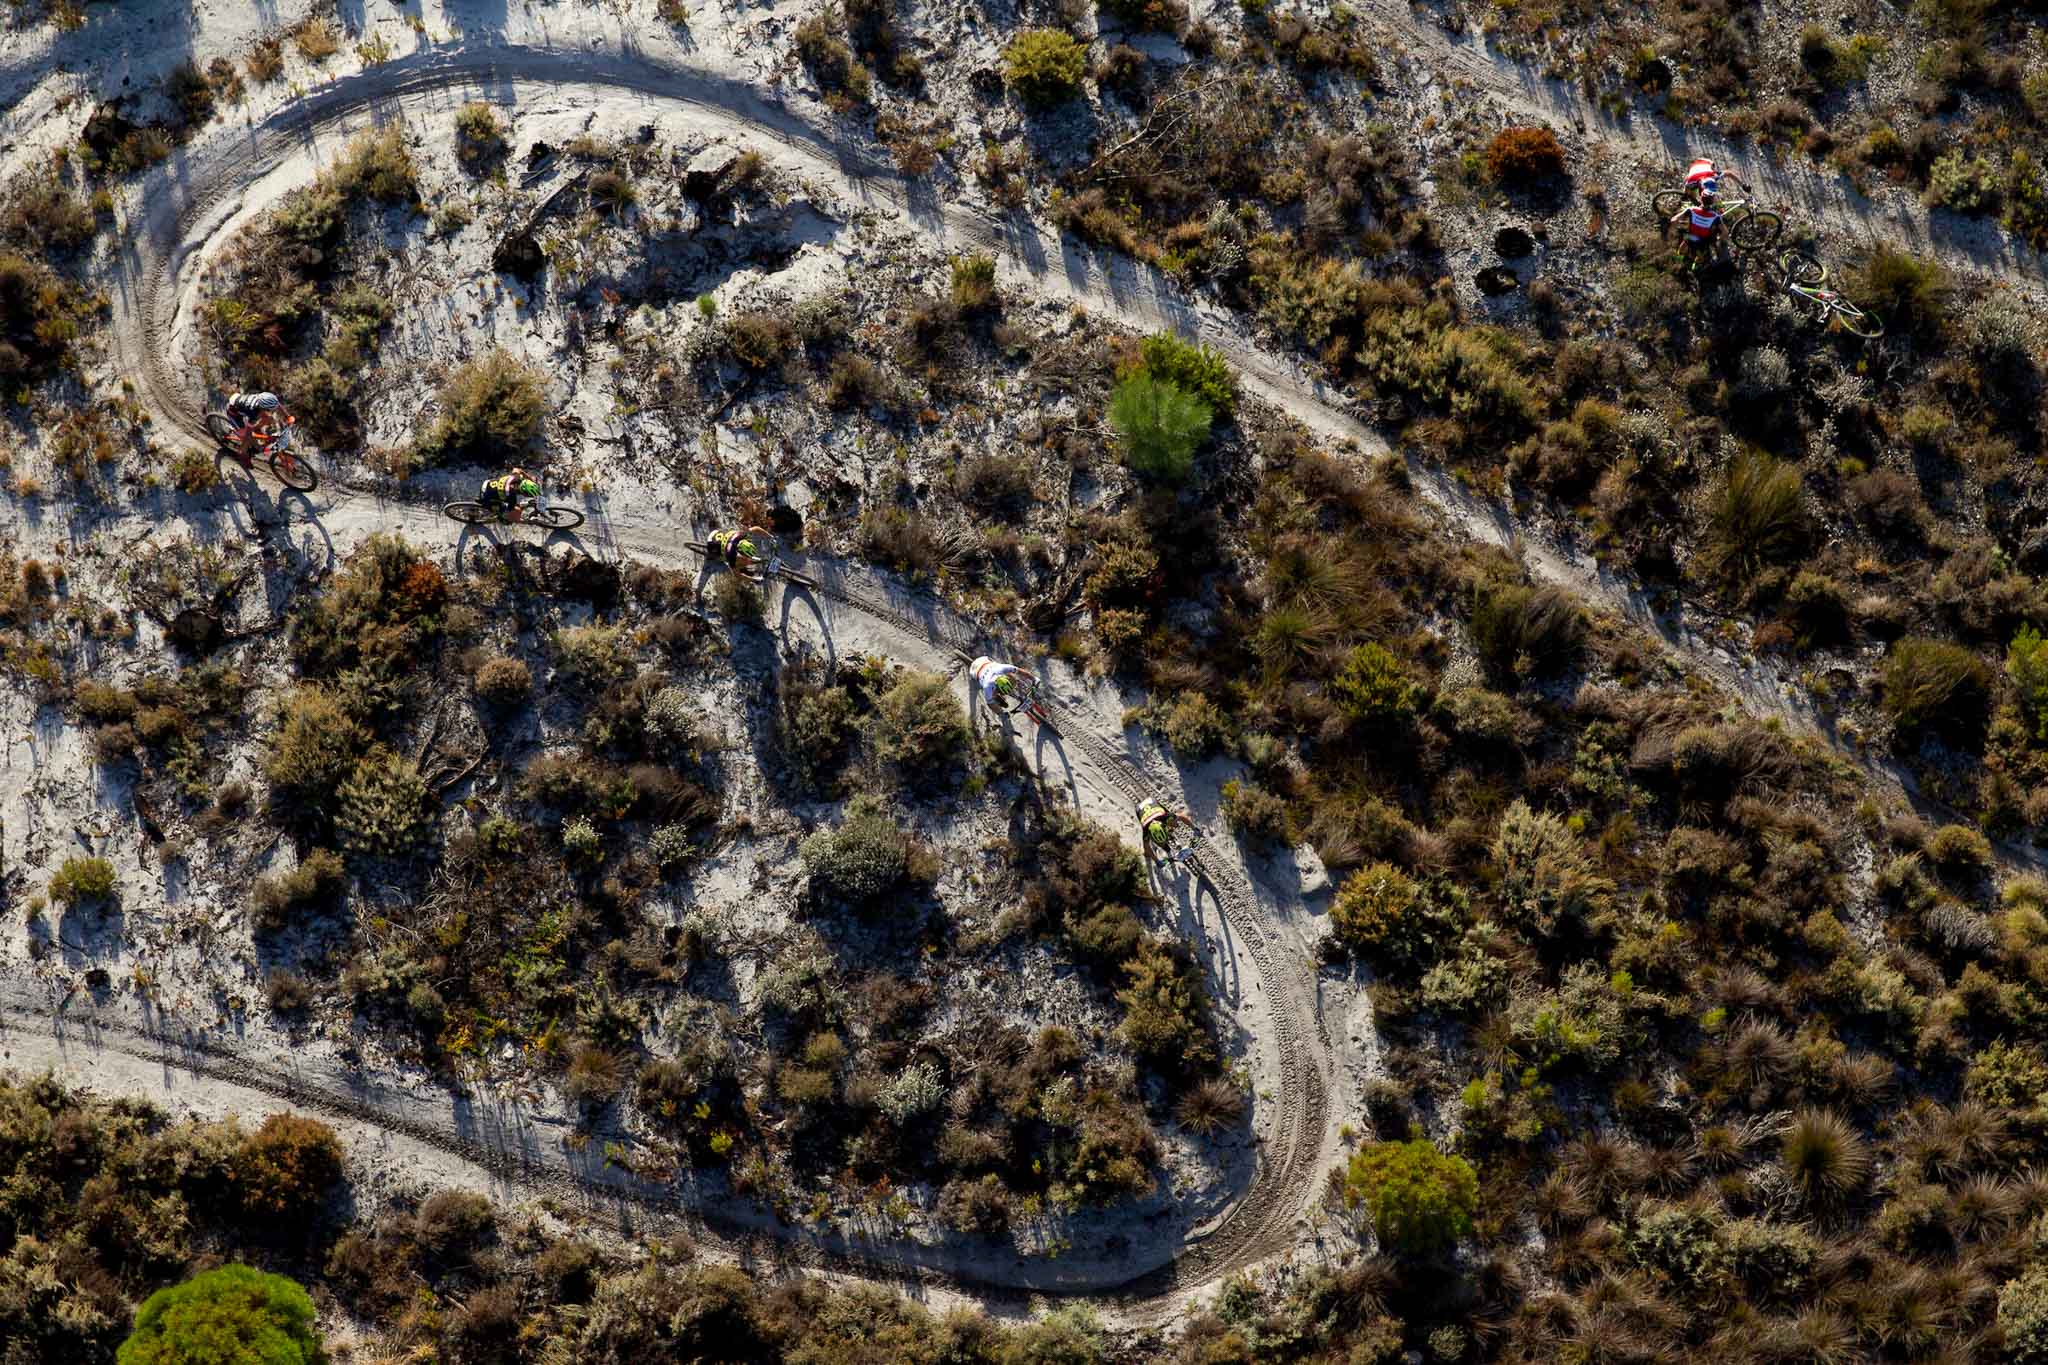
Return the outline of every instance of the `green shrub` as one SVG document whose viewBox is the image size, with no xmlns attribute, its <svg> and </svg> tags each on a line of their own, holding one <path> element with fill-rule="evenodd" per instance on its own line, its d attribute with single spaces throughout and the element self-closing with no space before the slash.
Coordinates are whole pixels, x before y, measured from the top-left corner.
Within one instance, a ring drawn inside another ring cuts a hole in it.
<svg viewBox="0 0 2048 1365">
<path fill-rule="evenodd" d="M 994 300 L 995 262 L 993 257 L 984 252 L 954 258 L 950 263 L 950 299 L 957 309 L 966 312 L 986 307 Z"/>
<path fill-rule="evenodd" d="M 636 669 L 620 627 L 593 624 L 565 627 L 549 638 L 550 649 L 557 671 L 586 689 L 594 690 L 631 677 Z"/>
<path fill-rule="evenodd" d="M 280 723 L 271 740 L 265 771 L 277 797 L 310 823 L 331 814 L 335 796 L 369 739 L 367 732 L 347 714 L 331 692 L 321 687 L 302 686 L 289 693 L 279 705 Z"/>
<path fill-rule="evenodd" d="M 320 181 L 348 200 L 360 194 L 392 205 L 410 201 L 417 197 L 417 173 L 405 140 L 404 125 L 395 120 L 379 131 L 366 132 L 355 138 Z"/>
<path fill-rule="evenodd" d="M 1471 626 L 1474 645 L 1482 661 L 1496 677 L 1507 679 L 1544 675 L 1568 666 L 1579 655 L 1586 629 L 1584 615 L 1577 601 L 1561 588 L 1496 584 L 1475 589 Z"/>
<path fill-rule="evenodd" d="M 470 101 L 458 110 L 455 122 L 456 151 L 458 158 L 466 165 L 474 168 L 501 154 L 505 148 L 502 126 L 494 109 L 485 101 Z"/>
<path fill-rule="evenodd" d="M 137 1311 L 134 1331 L 117 1351 L 117 1365 L 314 1365 L 324 1358 L 313 1305 L 305 1291 L 292 1280 L 239 1265 L 226 1265 L 152 1294 Z"/>
<path fill-rule="evenodd" d="M 1989 1044 L 1970 1061 L 1964 1080 L 1965 1094 L 1970 1098 L 2001 1111 L 2022 1111 L 2039 1106 L 2048 1096 L 2048 1058 L 2035 1044 L 1998 1039 Z"/>
<path fill-rule="evenodd" d="M 293 870 L 259 877 L 251 888 L 251 902 L 257 927 L 272 932 L 282 929 L 296 912 L 326 907 L 339 896 L 346 884 L 345 866 L 339 856 L 329 850 L 316 848 L 308 852 Z"/>
<path fill-rule="evenodd" d="M 476 693 L 485 700 L 499 706 L 516 705 L 530 695 L 532 688 L 531 672 L 523 660 L 499 655 L 485 661 L 475 671 L 473 682 Z"/>
<path fill-rule="evenodd" d="M 414 456 L 421 465 L 465 459 L 499 465 L 514 459 L 536 438 L 547 411 L 541 374 L 503 350 L 496 350 L 461 366 L 439 390 L 440 414 L 432 428 L 414 441 Z"/>
<path fill-rule="evenodd" d="M 70 908 L 110 898 L 119 884 L 113 865 L 103 857 L 67 857 L 50 879 L 47 892 L 52 898 Z"/>
<path fill-rule="evenodd" d="M 877 701 L 869 726 L 876 757 L 923 781 L 935 783 L 946 779 L 960 764 L 970 737 L 965 713 L 944 676 L 908 670 Z"/>
<path fill-rule="evenodd" d="M 1028 105 L 1047 109 L 1079 95 L 1086 66 L 1086 47 L 1064 31 L 1044 28 L 1022 31 L 1004 50 L 1006 81 Z"/>
<path fill-rule="evenodd" d="M 811 835 L 800 845 L 799 853 L 814 882 L 837 897 L 856 904 L 869 902 L 904 881 L 909 871 L 912 846 L 910 836 L 896 825 L 880 798 L 865 793 L 850 802 L 838 827 Z"/>
<path fill-rule="evenodd" d="M 1766 454 L 1755 452 L 1738 456 L 1729 467 L 1710 502 L 1701 560 L 1707 571 L 1733 588 L 1743 586 L 1769 565 L 1787 562 L 1804 552 L 1810 540 L 1811 526 L 1803 504 L 1803 485 L 1797 469 Z"/>
<path fill-rule="evenodd" d="M 2034 1260 L 2015 1279 L 2005 1282 L 1997 1296 L 1997 1323 L 2004 1340 L 2004 1358 L 2018 1365 L 2043 1365 L 2048 1362 L 2048 1260 Z"/>
<path fill-rule="evenodd" d="M 1154 378 L 1174 385 L 1206 403 L 1215 414 L 1227 417 L 1234 411 L 1237 395 L 1237 384 L 1233 371 L 1221 353 L 1202 344 L 1186 342 L 1170 332 L 1148 335 L 1142 342 L 1140 369 Z"/>
<path fill-rule="evenodd" d="M 1237 729 L 1228 716 L 1206 692 L 1185 691 L 1178 694 L 1170 705 L 1149 707 L 1140 718 L 1146 729 L 1160 735 L 1176 754 L 1188 759 L 1199 759 L 1234 748 Z"/>
<path fill-rule="evenodd" d="M 1447 1249 L 1472 1231 L 1471 1217 L 1477 1206 L 1477 1177 L 1471 1166 L 1461 1157 L 1440 1153 L 1430 1141 L 1416 1139 L 1405 1142 L 1375 1142 L 1352 1154 L 1343 1180 L 1343 1199 L 1348 1208 L 1363 1208 L 1370 1218 L 1384 1249 L 1399 1254 L 1425 1255 Z"/>
<path fill-rule="evenodd" d="M 1150 938 L 1139 941 L 1135 954 L 1122 964 L 1129 983 L 1115 995 L 1126 1012 L 1117 1036 L 1138 1055 L 1179 1068 L 1191 1067 L 1208 1057 L 1210 1050 L 1203 1024 L 1206 1001 L 1198 970 Z"/>
<path fill-rule="evenodd" d="M 1946 208 L 1959 213 L 1974 214 L 1987 212 L 1996 204 L 2000 190 L 1996 167 L 1984 158 L 1953 150 L 1936 158 L 1929 172 L 1928 185 L 1922 200 L 1929 206 Z"/>
<path fill-rule="evenodd" d="M 1423 898 L 1422 887 L 1389 863 L 1375 862 L 1362 867 L 1345 880 L 1332 904 L 1330 914 L 1333 931 L 1346 943 L 1370 954 L 1404 939 Z"/>
<path fill-rule="evenodd" d="M 2037 250 L 2048 250 L 2048 182 L 2033 156 L 2023 148 L 2014 152 L 2005 183 L 2006 212 L 2003 221 L 2006 229 Z"/>
<path fill-rule="evenodd" d="M 1208 404 L 1173 383 L 1139 371 L 1119 382 L 1112 395 L 1108 416 L 1121 441 L 1126 462 L 1141 474 L 1171 482 L 1184 480 L 1192 466 L 1194 455 L 1209 435 L 1214 415 Z"/>
<path fill-rule="evenodd" d="M 1990 693 L 1990 670 L 1972 651 L 1950 642 L 1922 637 L 1909 637 L 1895 643 L 1880 672 L 1881 705 L 1901 731 L 1910 733 L 1925 729 L 1953 736 L 1968 736 L 1981 728 Z"/>
<path fill-rule="evenodd" d="M 1291 842 L 1290 824 L 1285 800 L 1255 783 L 1232 780 L 1225 781 L 1222 788 L 1222 808 L 1225 821 L 1232 830 L 1253 840 L 1269 844 L 1283 845 Z"/>
<path fill-rule="evenodd" d="M 824 16 L 814 16 L 798 24 L 795 35 L 798 56 L 827 97 L 827 102 L 840 112 L 848 112 L 853 106 L 865 103 L 871 93 L 872 77 L 867 68 L 857 61 L 851 48 L 833 32 Z"/>
<path fill-rule="evenodd" d="M 1564 151 L 1554 134 L 1545 128 L 1511 127 L 1503 130 L 1492 139 L 1485 152 L 1487 174 L 1497 184 L 1510 186 L 1523 185 L 1565 173 Z"/>
<path fill-rule="evenodd" d="M 767 608 L 763 589 L 739 573 L 725 573 L 715 580 L 710 593 L 711 605 L 721 618 L 734 624 L 761 625 Z"/>
<path fill-rule="evenodd" d="M 1422 691 L 1398 659 L 1382 645 L 1369 642 L 1352 648 L 1343 666 L 1329 686 L 1342 711 L 1356 722 L 1379 726 L 1404 725 L 1413 718 Z"/>
<path fill-rule="evenodd" d="M 410 850 L 425 834 L 429 821 L 429 791 L 414 762 L 380 745 L 364 755 L 338 789 L 334 824 L 343 845 L 352 852 L 373 855 L 396 855 Z"/>
<path fill-rule="evenodd" d="M 1856 269 L 1850 272 L 1844 291 L 1859 304 L 1876 312 L 1892 330 L 1932 336 L 1939 331 L 1944 320 L 1949 283 L 1945 272 L 1936 262 L 1922 261 L 1908 253 L 1880 246 Z"/>
<path fill-rule="evenodd" d="M 0 251 L 0 385 L 5 387 L 0 397 L 11 401 L 15 388 L 43 379 L 67 363 L 84 314 L 83 298 L 40 261 L 12 252 Z"/>
<path fill-rule="evenodd" d="M 1501 874 L 1496 888 L 1502 907 L 1513 921 L 1542 936 L 1552 933 L 1562 920 L 1583 920 L 1605 908 L 1614 886 L 1597 872 L 1592 853 L 1561 817 L 1546 811 L 1534 811 L 1519 797 L 1503 815 L 1491 851 Z"/>
<path fill-rule="evenodd" d="M 269 1115 L 236 1155 L 235 1174 L 243 1208 L 252 1215 L 276 1219 L 286 1224 L 303 1223 L 325 1203 L 343 1171 L 344 1152 L 333 1128 L 316 1120 L 281 1113 Z"/>
</svg>

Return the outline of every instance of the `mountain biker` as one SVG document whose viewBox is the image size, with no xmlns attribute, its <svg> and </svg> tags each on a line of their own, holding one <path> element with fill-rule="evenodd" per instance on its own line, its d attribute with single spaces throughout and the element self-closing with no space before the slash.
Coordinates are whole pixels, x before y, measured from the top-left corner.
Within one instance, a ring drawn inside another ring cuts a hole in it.
<svg viewBox="0 0 2048 1365">
<path fill-rule="evenodd" d="M 761 564 L 763 551 L 772 544 L 772 533 L 756 525 L 742 529 L 715 531 L 707 539 L 707 548 L 710 553 L 742 576 L 756 582 L 760 582 L 766 573 Z"/>
<path fill-rule="evenodd" d="M 1703 185 L 1699 192 L 1698 202 L 1684 205 L 1669 221 L 1673 223 L 1685 221 L 1688 232 L 1682 244 L 1693 267 L 1715 246 L 1722 217 L 1716 191 Z"/>
<path fill-rule="evenodd" d="M 239 428 L 238 434 L 245 446 L 252 436 L 259 447 L 275 441 L 289 425 L 289 415 L 276 394 L 267 391 L 251 392 L 236 391 L 227 399 L 226 412 Z"/>
<path fill-rule="evenodd" d="M 970 667 L 971 677 L 980 689 L 984 703 L 1005 713 L 1012 713 L 1026 706 L 1038 682 L 1036 676 L 1016 666 L 998 662 L 987 656 L 976 657 Z"/>
<path fill-rule="evenodd" d="M 1685 188 L 1688 198 L 1697 203 L 1701 193 L 1712 194 L 1718 193 L 1719 173 L 1712 160 L 1705 158 L 1697 158 L 1692 161 L 1685 178 Z"/>
<path fill-rule="evenodd" d="M 485 481 L 480 489 L 480 500 L 487 509 L 496 513 L 502 508 L 510 520 L 518 520 L 523 507 L 530 507 L 542 490 L 522 467 L 515 466 L 512 470 L 498 478 Z"/>
<path fill-rule="evenodd" d="M 1192 826 L 1192 820 L 1186 813 L 1173 811 L 1157 800 L 1149 798 L 1139 804 L 1137 812 L 1140 822 L 1143 847 L 1147 858 L 1164 857 L 1176 863 L 1183 863 L 1187 856 L 1187 848 L 1175 846 L 1178 829 L 1183 825 Z"/>
</svg>

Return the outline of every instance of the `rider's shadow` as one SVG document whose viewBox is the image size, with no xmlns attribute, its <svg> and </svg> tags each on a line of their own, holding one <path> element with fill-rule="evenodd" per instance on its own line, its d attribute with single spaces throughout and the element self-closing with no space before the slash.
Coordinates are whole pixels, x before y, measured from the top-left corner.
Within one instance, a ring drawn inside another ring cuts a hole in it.
<svg viewBox="0 0 2048 1365">
<path fill-rule="evenodd" d="M 1175 871 L 1162 883 L 1159 863 L 1150 869 L 1162 903 L 1174 906 L 1174 935 L 1188 945 L 1202 965 L 1206 984 L 1213 998 L 1234 1010 L 1241 1002 L 1241 967 L 1236 940 L 1224 915 L 1219 894 L 1214 886 L 1191 866 L 1166 863 Z"/>
<path fill-rule="evenodd" d="M 781 583 L 780 614 L 777 630 L 778 637 L 787 642 L 793 603 L 798 600 L 810 609 L 825 647 L 828 676 L 836 667 L 836 650 L 827 616 L 817 598 L 808 588 L 785 580 Z"/>
</svg>

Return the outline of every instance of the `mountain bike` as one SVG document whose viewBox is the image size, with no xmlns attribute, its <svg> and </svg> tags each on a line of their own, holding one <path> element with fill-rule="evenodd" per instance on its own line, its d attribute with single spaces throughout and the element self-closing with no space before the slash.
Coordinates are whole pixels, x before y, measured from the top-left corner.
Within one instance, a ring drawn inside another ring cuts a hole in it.
<svg viewBox="0 0 2048 1365">
<path fill-rule="evenodd" d="M 819 586 L 816 580 L 789 564 L 783 557 L 778 546 L 760 569 L 757 575 L 743 574 L 758 582 L 770 577 L 779 577 L 791 583 L 814 590 Z M 707 560 L 721 564 L 727 563 L 724 557 L 711 549 L 706 542 L 686 541 L 684 547 L 696 553 Z"/>
<path fill-rule="evenodd" d="M 309 460 L 293 451 L 296 418 L 286 415 L 281 428 L 273 433 L 258 432 L 253 423 L 240 423 L 223 411 L 205 413 L 204 424 L 219 448 L 252 473 L 256 455 L 263 456 L 271 473 L 284 485 L 297 491 L 308 492 L 318 487 L 318 474 Z"/>
<path fill-rule="evenodd" d="M 1757 209 L 1751 197 L 1723 199 L 1721 207 L 1722 225 L 1736 245 L 1743 250 L 1762 250 L 1775 242 L 1783 227 L 1783 217 L 1779 213 Z M 1684 190 L 1666 189 L 1652 196 L 1651 204 L 1661 226 L 1666 225 L 1691 201 Z M 1748 191 L 1733 175 L 1722 174 L 1721 178 L 1747 195 Z"/>
<path fill-rule="evenodd" d="M 1836 291 L 1821 287 L 1828 276 L 1825 265 L 1808 253 L 1787 249 L 1778 258 L 1785 290 L 1792 296 L 1812 304 L 1818 309 L 1824 326 L 1836 321 L 1851 335 L 1868 340 L 1879 338 L 1884 334 L 1884 325 L 1878 316 L 1853 304 Z"/>
<path fill-rule="evenodd" d="M 544 491 L 541 495 L 526 499 L 508 498 L 494 504 L 471 500 L 452 501 L 444 504 L 444 513 L 458 522 L 474 525 L 495 524 L 531 525 L 556 530 L 570 529 L 583 524 L 586 515 L 578 509 L 547 504 Z M 545 480 L 536 480 L 545 490 Z"/>
</svg>

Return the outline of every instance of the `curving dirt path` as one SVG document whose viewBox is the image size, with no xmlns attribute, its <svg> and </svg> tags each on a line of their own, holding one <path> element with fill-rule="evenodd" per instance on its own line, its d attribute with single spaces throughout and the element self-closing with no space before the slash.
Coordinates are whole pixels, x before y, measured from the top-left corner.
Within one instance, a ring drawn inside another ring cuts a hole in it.
<svg viewBox="0 0 2048 1365">
<path fill-rule="evenodd" d="M 552 98 L 643 101 L 768 150 L 772 161 L 918 226 L 940 243 L 990 251 L 1033 292 L 1071 299 L 1138 329 L 1170 327 L 1221 350 L 1239 371 L 1245 391 L 1294 417 L 1324 439 L 1383 451 L 1379 435 L 1349 412 L 1346 397 L 1248 339 L 1236 318 L 1185 297 L 1155 271 L 1077 247 L 1020 216 L 996 217 L 967 204 L 939 204 L 863 156 L 840 149 L 832 132 L 723 72 L 628 53 L 475 45 L 389 61 L 303 97 L 249 129 L 219 130 L 149 177 L 116 270 L 112 358 L 162 426 L 204 440 L 196 380 L 177 352 L 182 318 L 200 264 L 247 208 L 244 192 L 269 177 L 310 178 L 321 150 L 374 113 L 434 117 L 471 98 L 513 105 L 543 89 Z M 1123 1286 L 1118 1317 L 1135 1325 L 1170 1321 L 1193 1290 L 1299 1243 L 1303 1216 L 1336 1149 L 1329 1094 L 1343 1058 L 1322 1018 L 1306 933 L 1287 907 L 1267 903 L 1241 871 L 1235 852 L 1210 844 L 1196 859 L 1224 923 L 1253 966 L 1243 1009 L 1255 1018 L 1254 1045 L 1272 1059 L 1279 1082 L 1254 1110 L 1266 1157 L 1237 1201 L 1208 1224 L 1132 1250 L 1115 1264 L 1081 1258 L 1004 1267 L 939 1248 L 882 1248 L 778 1228 L 824 1262 L 884 1276 L 939 1275 L 972 1286 L 1100 1294 Z M 216 1036 L 104 1016 L 81 1036 L 55 1000 L 34 1004 L 25 991 L 1 1016 L 11 1062 L 56 1063 L 91 1074 L 98 1056 L 206 1078 L 216 1096 L 246 1091 L 252 1108 L 279 1097 L 345 1120 L 507 1189 L 570 1192 L 613 1206 L 675 1211 L 685 1200 L 546 1139 L 545 1118 L 500 1100 L 482 1117 L 474 1100 L 366 1087 L 344 1067 L 244 1053 Z M 1657 617 L 1628 585 L 1572 551 L 1545 543 L 1500 509 L 1473 499 L 1436 471 L 1415 465 L 1417 486 L 1469 534 L 1517 548 L 1538 577 L 1567 584 L 1649 629 L 1755 711 L 1815 722 L 1774 669 L 1716 647 L 1707 627 Z M 909 603 L 846 570 L 819 594 L 885 626 L 897 656 L 944 668 L 971 630 L 929 602 Z M 371 530 L 406 524 L 426 540 L 453 532 L 437 514 L 345 488 L 324 488 L 322 527 L 339 548 Z M 1070 785 L 1119 805 L 1151 789 L 1142 771 L 1083 723 L 1068 726 Z M 1557 111 L 1557 93 L 1446 37 L 1431 54 L 1517 108 Z M 675 564 L 675 528 L 621 515 L 592 527 L 609 553 Z M 700 1204 L 695 1210 L 734 1234 L 767 1227 L 769 1220 Z"/>
</svg>

